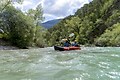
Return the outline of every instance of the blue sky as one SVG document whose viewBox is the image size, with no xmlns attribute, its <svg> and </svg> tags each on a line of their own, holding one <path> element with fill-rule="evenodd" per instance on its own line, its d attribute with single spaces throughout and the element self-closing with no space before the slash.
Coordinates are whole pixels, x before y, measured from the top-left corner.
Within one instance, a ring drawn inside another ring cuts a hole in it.
<svg viewBox="0 0 120 80">
<path fill-rule="evenodd" d="M 45 21 L 56 19 L 63 18 L 69 15 L 71 15 L 75 13 L 77 9 L 81 7 L 85 4 L 89 3 L 89 2 L 93 0 L 24 0 L 23 4 L 21 5 L 16 3 L 14 4 L 15 6 L 16 7 L 22 10 L 22 11 L 26 11 L 31 8 L 35 8 L 38 4 L 41 4 L 44 12 L 44 15 L 43 16 L 45 17 Z"/>
</svg>

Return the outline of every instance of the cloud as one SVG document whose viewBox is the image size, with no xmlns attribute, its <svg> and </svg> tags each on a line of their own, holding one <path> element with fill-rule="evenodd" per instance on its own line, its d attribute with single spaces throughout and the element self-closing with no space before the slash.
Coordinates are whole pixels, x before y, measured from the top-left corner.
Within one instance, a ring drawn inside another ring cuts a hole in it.
<svg viewBox="0 0 120 80">
<path fill-rule="evenodd" d="M 26 0 L 21 4 L 23 5 L 16 3 L 18 2 L 14 2 L 14 6 L 19 9 L 23 11 L 25 11 L 33 7 L 34 6 L 32 2 L 31 1 L 33 0 Z"/>
<path fill-rule="evenodd" d="M 24 11 L 30 9 L 30 8 L 34 8 L 39 4 L 43 5 L 41 6 L 43 7 L 45 20 L 49 20 L 53 19 L 66 17 L 66 16 L 74 14 L 77 10 L 77 9 L 81 8 L 84 4 L 88 3 L 93 0 L 24 0 L 23 4 L 21 5 L 17 5 L 19 6 L 15 5 L 20 8 Z"/>
<path fill-rule="evenodd" d="M 52 16 L 57 16 L 55 17 L 61 18 L 66 17 L 66 16 L 74 14 L 77 10 L 78 9 L 84 5 L 84 4 L 89 3 L 89 0 L 44 0 L 41 2 L 43 6 L 44 14 L 48 14 Z M 54 19 L 54 17 L 52 18 L 51 16 L 51 19 Z M 47 17 L 46 15 L 45 17 Z"/>
</svg>

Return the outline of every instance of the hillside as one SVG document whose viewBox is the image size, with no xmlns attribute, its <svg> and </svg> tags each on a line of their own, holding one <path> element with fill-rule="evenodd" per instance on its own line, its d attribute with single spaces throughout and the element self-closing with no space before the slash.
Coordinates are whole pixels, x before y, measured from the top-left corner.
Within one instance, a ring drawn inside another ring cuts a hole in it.
<svg viewBox="0 0 120 80">
<path fill-rule="evenodd" d="M 70 40 L 72 40 L 76 39 L 79 43 L 80 44 L 86 45 L 89 44 L 93 44 L 99 46 L 118 46 L 120 45 L 119 40 L 120 42 L 120 34 L 119 36 L 120 28 L 119 30 L 120 26 L 120 1 L 118 0 L 94 0 L 88 4 L 85 4 L 82 8 L 78 9 L 76 13 L 72 16 L 69 16 L 64 19 L 59 23 L 52 28 L 49 29 L 47 35 L 50 37 L 46 37 L 48 44 L 52 45 L 56 45 L 56 39 L 57 41 L 62 39 L 63 38 L 67 38 L 70 33 L 74 33 L 76 35 Z M 114 34 L 109 34 L 112 33 Z"/>
<path fill-rule="evenodd" d="M 43 23 L 40 25 L 48 29 L 52 27 L 58 23 L 58 21 L 59 23 L 61 19 L 54 19 L 56 20 L 51 20 Z"/>
</svg>

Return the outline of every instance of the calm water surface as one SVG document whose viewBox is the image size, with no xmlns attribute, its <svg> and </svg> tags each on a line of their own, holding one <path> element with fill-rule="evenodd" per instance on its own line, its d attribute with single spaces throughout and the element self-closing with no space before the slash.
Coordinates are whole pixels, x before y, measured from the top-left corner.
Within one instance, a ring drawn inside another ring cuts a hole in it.
<svg viewBox="0 0 120 80">
<path fill-rule="evenodd" d="M 64 51 L 62 52 L 58 51 L 54 51 L 53 47 L 49 47 L 51 48 L 36 49 L 24 50 L 0 50 L 0 80 L 120 80 L 120 48 L 118 47 L 82 47 L 82 50 L 70 51 Z"/>
</svg>

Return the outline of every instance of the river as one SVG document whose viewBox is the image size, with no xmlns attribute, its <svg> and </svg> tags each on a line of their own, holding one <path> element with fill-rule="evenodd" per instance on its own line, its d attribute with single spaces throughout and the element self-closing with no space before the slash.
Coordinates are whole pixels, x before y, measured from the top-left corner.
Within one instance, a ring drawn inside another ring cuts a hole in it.
<svg viewBox="0 0 120 80">
<path fill-rule="evenodd" d="M 120 48 L 118 47 L 82 47 L 82 50 L 70 51 L 54 51 L 53 47 L 49 47 L 47 48 L 34 49 L 24 50 L 0 50 L 0 80 L 120 80 Z"/>
</svg>

